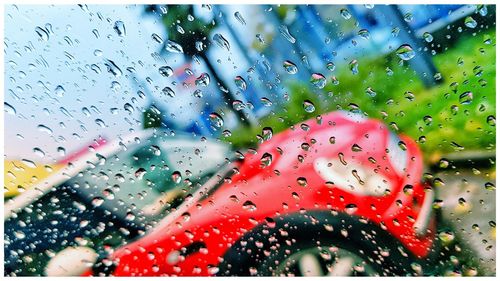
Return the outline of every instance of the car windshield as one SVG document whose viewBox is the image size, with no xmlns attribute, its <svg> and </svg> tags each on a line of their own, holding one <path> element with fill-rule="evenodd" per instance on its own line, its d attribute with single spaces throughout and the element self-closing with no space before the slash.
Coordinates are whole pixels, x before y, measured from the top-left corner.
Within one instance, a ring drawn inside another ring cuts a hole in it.
<svg viewBox="0 0 500 281">
<path fill-rule="evenodd" d="M 404 4 L 334 3 L 242 4 L 237 1 L 226 4 L 194 3 L 127 4 L 3 4 L 3 35 L 4 215 L 4 276 L 380 276 L 494 276 L 496 271 L 496 69 L 496 5 L 492 4 Z"/>
<path fill-rule="evenodd" d="M 118 153 L 101 160 L 90 169 L 84 170 L 66 184 L 72 186 L 96 207 L 102 207 L 121 217 L 133 221 L 137 215 L 153 216 L 157 215 L 176 200 L 191 193 L 205 182 L 210 176 L 216 172 L 225 161 L 228 152 L 225 146 L 214 142 L 202 141 L 188 135 L 173 137 L 165 136 L 165 132 L 160 131 L 149 138 L 125 150 L 120 149 Z"/>
</svg>

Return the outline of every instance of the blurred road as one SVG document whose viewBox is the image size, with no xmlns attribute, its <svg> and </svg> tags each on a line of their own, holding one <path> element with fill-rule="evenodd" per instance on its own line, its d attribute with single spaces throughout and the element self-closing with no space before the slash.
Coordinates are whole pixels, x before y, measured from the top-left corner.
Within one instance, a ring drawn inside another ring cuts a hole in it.
<svg viewBox="0 0 500 281">
<path fill-rule="evenodd" d="M 494 168 L 482 169 L 468 168 L 470 169 L 450 170 L 434 173 L 435 177 L 439 177 L 446 184 L 436 188 L 437 192 L 437 199 L 443 200 L 442 204 L 443 218 L 453 225 L 455 234 L 460 241 L 463 251 L 471 250 L 473 253 L 472 257 L 477 257 L 476 263 L 479 265 L 478 271 L 482 274 L 490 276 L 495 275 L 496 269 L 495 264 L 496 242 L 495 231 L 496 227 L 495 208 L 495 185 L 489 187 L 489 183 L 495 184 L 495 172 Z"/>
</svg>

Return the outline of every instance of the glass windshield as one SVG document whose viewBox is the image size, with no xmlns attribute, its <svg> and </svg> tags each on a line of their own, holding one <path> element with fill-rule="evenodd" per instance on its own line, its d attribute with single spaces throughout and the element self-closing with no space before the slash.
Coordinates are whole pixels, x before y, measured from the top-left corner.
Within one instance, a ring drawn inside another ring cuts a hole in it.
<svg viewBox="0 0 500 281">
<path fill-rule="evenodd" d="M 214 142 L 201 141 L 190 137 L 184 137 L 173 139 L 159 135 L 155 135 L 146 141 L 126 151 L 122 151 L 96 164 L 94 168 L 88 169 L 80 173 L 78 177 L 71 179 L 69 184 L 88 199 L 94 206 L 104 208 L 119 216 L 128 220 L 134 220 L 135 216 L 142 214 L 147 216 L 159 214 L 163 209 L 167 207 L 177 198 L 189 193 L 193 189 L 198 187 L 224 163 L 228 148 Z"/>
</svg>

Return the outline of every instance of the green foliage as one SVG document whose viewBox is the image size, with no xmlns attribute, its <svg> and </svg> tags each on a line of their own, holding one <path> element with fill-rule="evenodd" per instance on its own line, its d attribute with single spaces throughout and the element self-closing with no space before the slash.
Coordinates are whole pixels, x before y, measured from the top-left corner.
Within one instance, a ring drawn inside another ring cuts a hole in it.
<svg viewBox="0 0 500 281">
<path fill-rule="evenodd" d="M 442 76 L 441 83 L 429 89 L 425 88 L 414 71 L 405 62 L 400 66 L 398 58 L 393 54 L 375 58 L 357 58 L 359 62 L 359 74 L 353 75 L 348 66 L 349 61 L 336 62 L 337 68 L 330 76 L 336 76 L 340 83 L 336 86 L 330 81 L 323 90 L 312 90 L 310 83 L 296 82 L 288 84 L 290 99 L 283 108 L 278 109 L 262 119 L 258 128 L 237 128 L 227 140 L 237 147 L 255 147 L 257 143 L 257 136 L 264 127 L 271 127 L 276 133 L 302 121 L 324 113 L 336 110 L 357 110 L 369 117 L 381 119 L 394 131 L 408 135 L 420 143 L 421 148 L 429 159 L 432 155 L 462 150 L 487 150 L 495 149 L 495 126 L 487 124 L 487 117 L 491 115 L 495 116 L 495 44 L 496 38 L 494 30 L 488 30 L 471 37 L 464 37 L 452 48 L 433 57 L 435 63 Z M 461 104 L 458 96 L 467 91 L 473 92 L 473 101 L 469 104 Z M 306 113 L 302 105 L 305 99 L 314 102 L 316 110 L 312 113 Z M 489 36 L 493 42 L 487 45 L 482 41 L 483 36 Z M 369 87 L 377 93 L 373 98 L 366 91 Z M 479 65 L 482 69 L 482 74 L 478 75 L 473 69 Z M 459 83 L 456 91 L 449 85 L 454 82 Z M 431 116 L 432 122 L 424 122 L 425 116 Z M 318 71 L 329 74 L 327 69 Z M 388 68 L 392 71 L 392 75 L 388 75 Z M 458 109 L 453 114 L 454 105 Z M 457 62 L 463 59 L 463 65 Z M 410 98 L 410 91 L 415 98 Z"/>
<path fill-rule="evenodd" d="M 211 23 L 207 23 L 200 19 L 194 17 L 193 5 L 167 5 L 167 13 L 162 18 L 163 22 L 167 29 L 169 39 L 179 44 L 183 47 L 184 52 L 188 57 L 199 53 L 195 45 L 197 41 L 201 42 L 206 46 L 208 43 L 208 37 L 213 29 L 215 28 L 215 20 Z M 184 33 L 179 32 L 177 29 L 178 26 L 184 28 Z"/>
</svg>

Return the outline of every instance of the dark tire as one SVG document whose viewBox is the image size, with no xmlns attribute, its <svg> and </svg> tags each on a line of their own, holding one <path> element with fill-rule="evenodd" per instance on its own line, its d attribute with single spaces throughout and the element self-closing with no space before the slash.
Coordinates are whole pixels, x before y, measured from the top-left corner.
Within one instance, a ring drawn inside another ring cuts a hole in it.
<svg viewBox="0 0 500 281">
<path fill-rule="evenodd" d="M 316 211 L 303 214 L 297 214 L 275 218 L 275 222 L 257 226 L 252 232 L 246 234 L 238 241 L 233 246 L 224 256 L 224 260 L 219 266 L 219 275 L 240 276 L 256 275 L 261 276 L 270 276 L 279 275 L 279 269 L 283 267 L 282 262 L 288 260 L 295 254 L 313 249 L 335 247 L 362 259 L 365 266 L 370 271 L 360 272 L 351 272 L 355 275 L 363 275 L 371 271 L 370 275 L 389 276 L 399 276 L 416 275 L 420 273 L 411 267 L 418 268 L 418 263 L 424 268 L 427 261 L 419 260 L 401 245 L 398 240 L 373 223 L 361 222 L 359 217 L 351 216 L 343 213 L 333 214 L 329 212 Z"/>
</svg>

